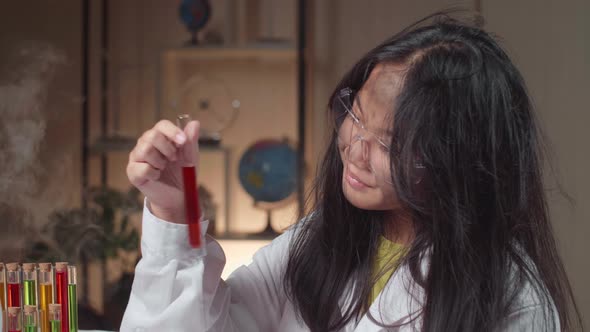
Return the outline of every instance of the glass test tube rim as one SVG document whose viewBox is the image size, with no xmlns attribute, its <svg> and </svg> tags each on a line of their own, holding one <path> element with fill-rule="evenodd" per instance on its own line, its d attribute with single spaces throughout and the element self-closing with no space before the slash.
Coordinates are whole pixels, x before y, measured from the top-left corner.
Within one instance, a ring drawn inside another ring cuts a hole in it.
<svg viewBox="0 0 590 332">
<path fill-rule="evenodd" d="M 61 318 L 61 305 L 56 303 L 52 303 L 50 304 L 49 305 L 49 309 L 48 311 L 50 316 L 52 314 L 57 315 L 59 321 Z"/>
<path fill-rule="evenodd" d="M 10 331 L 21 331 L 22 329 L 22 311 L 20 307 L 8 307 L 7 310 L 6 317 L 7 323 L 6 321 L 7 330 Z M 10 324 L 15 321 L 11 319 L 11 316 L 16 316 L 16 321 L 17 327 L 12 329 L 10 329 Z"/>
<path fill-rule="evenodd" d="M 50 329 L 51 327 L 51 322 L 58 322 L 60 325 L 60 331 L 61 329 L 61 304 L 52 303 L 50 305 L 49 303 L 48 315 L 48 319 L 50 323 Z"/>
<path fill-rule="evenodd" d="M 38 328 L 39 326 L 39 317 L 38 310 L 36 305 L 25 305 L 23 308 L 22 322 L 23 328 L 30 327 L 34 327 Z M 26 316 L 28 315 L 32 315 L 34 324 L 33 326 L 28 326 L 27 323 Z"/>
<path fill-rule="evenodd" d="M 7 263 L 6 266 L 6 282 L 7 284 L 11 283 L 13 284 L 22 282 L 21 281 L 21 269 L 19 264 L 17 263 Z M 17 280 L 15 282 L 14 279 L 11 279 L 11 276 Z"/>
</svg>

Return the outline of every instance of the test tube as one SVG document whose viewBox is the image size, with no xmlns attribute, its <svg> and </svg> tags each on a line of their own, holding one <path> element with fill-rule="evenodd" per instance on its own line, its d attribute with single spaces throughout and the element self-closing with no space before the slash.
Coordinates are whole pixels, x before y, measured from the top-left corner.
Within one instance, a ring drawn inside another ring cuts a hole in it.
<svg viewBox="0 0 590 332">
<path fill-rule="evenodd" d="M 59 304 L 49 304 L 49 316 L 50 328 L 50 332 L 61 332 L 61 305 Z"/>
<path fill-rule="evenodd" d="M 39 263 L 39 311 L 41 332 L 50 332 L 49 311 L 49 304 L 54 303 L 53 292 L 53 272 L 51 263 Z"/>
<path fill-rule="evenodd" d="M 7 277 L 7 307 L 19 307 L 20 309 L 21 303 L 21 291 L 20 293 L 21 281 L 20 268 L 18 263 L 6 263 Z"/>
<path fill-rule="evenodd" d="M 24 332 L 38 332 L 38 314 L 37 307 L 34 305 L 25 305 L 24 307 L 23 320 Z"/>
<path fill-rule="evenodd" d="M 8 332 L 21 332 L 21 311 L 20 307 L 8 307 L 7 312 L 7 328 Z"/>
<path fill-rule="evenodd" d="M 201 248 L 200 219 L 201 214 L 200 211 L 195 162 L 196 162 L 195 147 L 188 141 L 181 150 L 180 161 L 182 167 L 182 171 L 184 190 L 186 220 L 189 226 L 189 244 L 194 248 Z M 187 114 L 182 114 L 177 117 L 177 124 L 183 131 L 187 124 L 191 121 L 191 117 Z"/>
<path fill-rule="evenodd" d="M 0 301 L 2 312 L 5 312 L 7 307 L 6 306 L 6 285 L 5 272 L 5 268 L 4 263 L 0 263 Z"/>
<path fill-rule="evenodd" d="M 77 295 L 77 281 L 76 266 L 68 266 L 68 297 L 69 319 L 69 332 L 78 332 L 78 318 Z"/>
<path fill-rule="evenodd" d="M 22 265 L 23 275 L 23 301 L 24 305 L 31 305 L 35 306 L 37 302 L 37 290 L 36 286 L 37 282 L 37 272 L 35 268 L 35 263 L 25 263 Z"/>
<path fill-rule="evenodd" d="M 6 321 L 6 316 L 5 318 L 4 314 L 6 311 L 6 277 L 5 279 L 6 270 L 4 267 L 4 263 L 0 263 L 0 302 L 1 308 L 0 306 L 0 311 L 2 311 L 2 317 L 1 317 L 3 322 Z M 1 330 L 4 331 L 4 328 Z"/>
<path fill-rule="evenodd" d="M 0 263 L 0 321 L 1 319 L 0 328 L 0 332 L 7 332 L 7 315 L 6 317 L 7 309 L 7 296 L 6 289 L 7 291 L 6 278 L 6 269 L 4 263 Z"/>
<path fill-rule="evenodd" d="M 55 264 L 56 286 L 56 302 L 61 305 L 61 317 L 60 321 L 61 327 L 61 332 L 69 332 L 68 309 L 68 303 L 67 270 L 68 262 L 59 262 Z"/>
</svg>

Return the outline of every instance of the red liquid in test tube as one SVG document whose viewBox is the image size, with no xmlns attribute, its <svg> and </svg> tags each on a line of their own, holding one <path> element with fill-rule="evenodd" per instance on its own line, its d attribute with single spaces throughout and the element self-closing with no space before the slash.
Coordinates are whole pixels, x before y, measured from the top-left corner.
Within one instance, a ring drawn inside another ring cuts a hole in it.
<svg viewBox="0 0 590 332">
<path fill-rule="evenodd" d="M 186 210 L 186 216 L 189 227 L 189 242 L 191 246 L 196 248 L 201 246 L 200 223 L 199 224 L 200 216 L 199 199 L 198 194 L 196 176 L 196 171 L 194 166 L 190 167 L 183 167 L 183 177 L 184 191 Z"/>
<path fill-rule="evenodd" d="M 189 244 L 194 248 L 201 248 L 201 242 L 200 219 L 201 214 L 199 200 L 195 162 L 194 148 L 190 142 L 187 142 L 183 148 L 181 155 L 182 170 L 185 205 L 186 218 L 189 228 Z M 178 125 L 182 130 L 191 120 L 190 115 L 180 115 L 177 120 Z"/>
<path fill-rule="evenodd" d="M 61 305 L 61 332 L 69 332 L 68 307 L 68 289 L 67 266 L 68 264 L 64 262 L 60 262 L 55 264 L 56 285 L 56 289 L 55 293 L 56 297 L 56 302 Z"/>
<path fill-rule="evenodd" d="M 20 307 L 20 284 L 10 283 L 8 283 L 7 300 L 8 306 L 11 307 Z"/>
<path fill-rule="evenodd" d="M 21 294 L 20 290 L 21 286 L 21 279 L 19 265 L 16 263 L 6 263 L 7 277 L 6 279 L 7 283 L 7 290 L 6 299 L 7 307 L 21 307 Z"/>
</svg>

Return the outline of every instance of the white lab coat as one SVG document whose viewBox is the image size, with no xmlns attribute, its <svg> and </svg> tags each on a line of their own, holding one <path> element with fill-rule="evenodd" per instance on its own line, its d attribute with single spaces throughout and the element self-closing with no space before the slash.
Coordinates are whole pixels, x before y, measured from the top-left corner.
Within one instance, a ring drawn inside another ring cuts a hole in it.
<svg viewBox="0 0 590 332">
<path fill-rule="evenodd" d="M 141 244 L 143 256 L 137 267 L 130 299 L 122 322 L 121 331 L 179 332 L 184 331 L 221 331 L 225 332 L 274 331 L 286 332 L 309 331 L 303 322 L 298 319 L 294 308 L 284 294 L 281 273 L 285 266 L 287 259 L 289 239 L 293 232 L 288 231 L 257 252 L 250 265 L 239 268 L 225 281 L 220 278 L 225 262 L 224 252 L 218 243 L 208 236 L 205 250 L 195 250 L 188 246 L 187 226 L 165 222 L 153 216 L 148 209 L 144 207 L 142 238 Z M 374 319 L 365 314 L 358 322 L 353 320 L 342 330 L 359 332 L 384 331 L 415 331 L 420 329 L 421 320 L 418 314 L 423 302 L 423 290 L 412 282 L 408 269 L 402 265 L 394 274 L 369 310 Z M 525 287 L 519 297 L 518 306 L 506 320 L 502 331 L 542 331 L 543 318 L 547 313 L 539 303 L 533 291 Z M 381 327 L 376 321 L 390 325 L 408 323 L 398 328 Z M 344 296 L 340 301 L 343 307 L 351 299 Z M 203 235 L 207 227 L 207 222 L 202 222 Z"/>
</svg>

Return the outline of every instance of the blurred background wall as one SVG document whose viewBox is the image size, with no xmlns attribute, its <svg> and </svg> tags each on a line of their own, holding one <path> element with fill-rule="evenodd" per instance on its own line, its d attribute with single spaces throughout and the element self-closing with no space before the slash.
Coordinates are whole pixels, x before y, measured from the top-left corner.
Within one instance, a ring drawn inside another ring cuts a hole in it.
<svg viewBox="0 0 590 332">
<path fill-rule="evenodd" d="M 587 260 L 590 210 L 590 154 L 588 150 L 590 114 L 587 99 L 590 83 L 590 2 L 581 0 L 549 1 L 524 0 L 520 1 L 493 0 L 454 1 L 327 0 L 309 1 L 308 26 L 309 97 L 306 127 L 306 160 L 311 176 L 327 133 L 323 114 L 331 90 L 343 73 L 363 54 L 382 40 L 429 13 L 454 6 L 480 11 L 485 19 L 485 28 L 501 37 L 502 42 L 524 75 L 554 153 L 557 178 L 547 177 L 551 214 L 562 256 L 586 324 L 590 327 L 590 265 Z M 82 2 L 75 0 L 6 1 L 0 10 L 0 161 L 0 211 L 5 229 L 0 236 L 0 259 L 18 259 L 27 238 L 13 236 L 25 223 L 39 228 L 53 210 L 81 205 L 81 168 Z M 160 0 L 123 0 L 109 2 L 109 130 L 136 138 L 157 121 L 159 76 L 161 56 L 166 50 L 181 48 L 189 36 L 178 18 L 178 1 Z M 235 5 L 245 9 L 254 1 L 259 11 L 253 23 L 255 31 L 294 46 L 296 39 L 296 4 L 294 0 L 267 1 L 226 0 L 213 2 L 213 16 L 206 29 L 220 33 L 226 41 L 235 43 L 244 38 L 244 22 L 233 16 Z M 90 42 L 89 130 L 91 141 L 100 135 L 101 1 L 91 1 Z M 230 218 L 239 230 L 255 230 L 264 226 L 264 213 L 250 208 L 234 178 Z M 278 67 L 279 75 L 271 78 L 282 95 L 277 97 L 275 92 L 255 97 L 292 101 L 284 107 L 296 111 L 294 62 L 290 59 Z M 119 152 L 108 156 L 108 186 L 122 190 L 130 188 L 125 173 L 127 152 Z M 89 185 L 101 184 L 100 156 L 89 156 Z M 103 311 L 103 294 L 97 286 L 89 289 L 89 303 L 99 313 Z M 295 209 L 290 205 L 274 217 L 278 229 L 293 221 Z M 277 125 L 269 135 L 296 136 L 293 119 Z M 251 142 L 259 133 L 243 130 L 233 134 L 241 140 Z M 227 138 L 236 150 L 232 168 L 245 147 L 237 139 Z M 556 182 L 560 183 L 572 202 L 560 195 Z M 116 268 L 114 280 L 129 266 Z M 265 110 L 252 108 L 247 111 L 253 116 Z M 97 266 L 87 272 L 100 275 Z M 102 280 L 97 280 L 91 285 L 101 285 Z M 118 116 L 116 127 L 112 121 Z"/>
</svg>

